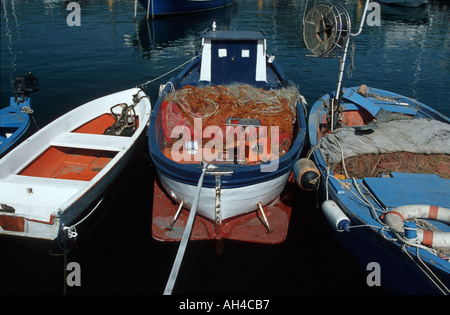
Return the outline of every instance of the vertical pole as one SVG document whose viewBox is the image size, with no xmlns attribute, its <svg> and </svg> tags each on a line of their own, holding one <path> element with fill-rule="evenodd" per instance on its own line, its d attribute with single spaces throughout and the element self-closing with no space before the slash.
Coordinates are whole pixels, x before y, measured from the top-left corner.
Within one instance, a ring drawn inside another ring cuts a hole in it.
<svg viewBox="0 0 450 315">
<path fill-rule="evenodd" d="M 339 106 L 340 97 L 340 93 L 342 88 L 342 84 L 343 76 L 346 60 L 348 48 L 350 40 L 350 36 L 349 35 L 346 41 L 342 58 L 340 60 L 340 67 L 338 76 L 338 80 L 337 84 L 336 93 L 331 105 L 331 131 L 335 130 L 334 129 L 334 113 L 335 107 L 338 108 Z"/>
<path fill-rule="evenodd" d="M 334 129 L 334 110 L 339 107 L 340 93 L 341 93 L 343 76 L 348 50 L 349 43 L 350 41 L 350 37 L 355 37 L 359 35 L 362 31 L 366 16 L 368 7 L 370 0 L 366 0 L 365 6 L 364 6 L 362 19 L 361 19 L 358 31 L 357 33 L 350 33 L 346 41 L 344 49 L 343 55 L 340 61 L 340 66 L 337 85 L 335 98 L 332 100 L 331 109 L 331 131 L 335 130 Z M 349 27 L 349 32 L 351 29 Z"/>
</svg>

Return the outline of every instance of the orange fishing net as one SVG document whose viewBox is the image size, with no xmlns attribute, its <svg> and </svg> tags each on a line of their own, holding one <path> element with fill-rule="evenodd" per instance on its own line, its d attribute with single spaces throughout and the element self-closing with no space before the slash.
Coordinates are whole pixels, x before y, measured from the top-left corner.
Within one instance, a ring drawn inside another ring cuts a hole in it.
<svg viewBox="0 0 450 315">
<path fill-rule="evenodd" d="M 368 177 L 376 177 L 393 172 L 428 174 L 436 174 L 445 179 L 450 179 L 450 155 L 440 154 L 419 154 L 407 152 L 392 152 L 394 153 L 376 154 L 366 154 L 346 159 L 345 164 L 349 177 L 361 178 Z M 345 174 L 342 163 L 332 166 L 332 171 L 336 174 Z"/>
<path fill-rule="evenodd" d="M 298 92 L 295 87 L 269 91 L 245 85 L 211 86 L 199 87 L 188 85 L 167 95 L 161 110 L 166 147 L 170 147 L 176 139 L 170 137 L 174 126 L 187 126 L 193 136 L 194 118 L 200 118 L 202 123 L 202 131 L 209 126 L 217 126 L 222 129 L 225 136 L 226 118 L 253 119 L 259 119 L 261 126 L 271 127 L 279 126 L 279 148 L 280 156 L 288 151 L 292 143 L 293 133 L 293 125 L 296 118 L 295 114 Z M 204 142 L 211 139 L 203 139 Z"/>
</svg>

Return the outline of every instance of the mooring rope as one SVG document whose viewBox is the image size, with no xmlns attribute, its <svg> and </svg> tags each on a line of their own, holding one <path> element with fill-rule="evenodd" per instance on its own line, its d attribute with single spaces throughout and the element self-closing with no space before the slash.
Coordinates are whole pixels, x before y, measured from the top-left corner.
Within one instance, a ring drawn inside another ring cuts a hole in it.
<svg viewBox="0 0 450 315">
<path fill-rule="evenodd" d="M 167 72 L 157 77 L 146 82 L 142 84 L 138 85 L 138 87 L 145 88 L 148 84 L 153 82 L 163 77 L 168 75 L 169 74 L 182 67 L 191 62 L 198 57 L 196 56 L 194 57 L 193 57 L 182 64 Z"/>
<path fill-rule="evenodd" d="M 200 194 L 204 176 L 209 166 L 206 162 L 202 162 L 202 172 L 199 180 L 197 186 L 196 194 L 195 194 L 190 212 L 182 238 L 181 242 L 179 246 L 177 254 L 164 292 L 164 295 L 171 295 L 181 264 L 187 244 L 188 240 L 189 240 L 197 209 L 199 201 Z"/>
</svg>

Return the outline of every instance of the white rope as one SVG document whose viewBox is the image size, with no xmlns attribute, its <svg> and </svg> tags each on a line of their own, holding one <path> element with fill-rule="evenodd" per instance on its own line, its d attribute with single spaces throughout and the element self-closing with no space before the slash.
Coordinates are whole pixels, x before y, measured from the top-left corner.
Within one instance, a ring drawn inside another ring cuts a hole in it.
<svg viewBox="0 0 450 315">
<path fill-rule="evenodd" d="M 191 62 L 198 57 L 196 56 L 194 57 L 193 57 L 187 61 L 173 69 L 153 79 L 146 82 L 146 83 L 139 85 L 142 87 L 146 88 L 146 87 L 148 84 L 153 82 L 165 76 L 182 67 Z"/>
<path fill-rule="evenodd" d="M 67 235 L 69 239 L 71 238 L 75 238 L 79 235 L 78 234 L 76 230 L 76 226 L 78 225 L 90 216 L 98 207 L 102 201 L 103 201 L 104 197 L 102 197 L 91 211 L 82 219 L 78 222 L 71 226 L 64 226 L 62 230 L 67 231 Z M 60 216 L 60 221 L 61 219 L 61 214 Z M 62 215 L 62 211 L 60 211 L 61 213 Z"/>
<path fill-rule="evenodd" d="M 343 149 L 335 134 L 336 133 L 332 133 L 333 136 L 340 149 L 341 154 L 342 166 L 344 170 L 345 174 L 345 175 L 348 179 L 349 177 L 346 166 L 345 162 L 344 153 Z"/>
<path fill-rule="evenodd" d="M 419 246 L 415 246 L 417 247 L 417 253 L 416 255 L 418 259 L 421 263 L 426 269 L 426 270 L 420 266 L 408 252 L 405 247 L 408 245 L 406 244 L 405 243 L 402 247 L 402 251 L 411 259 L 411 261 L 415 263 L 416 265 L 430 280 L 444 295 L 449 295 L 450 291 L 445 285 L 432 271 L 422 260 L 420 257 L 419 252 Z M 439 282 L 442 287 L 442 289 L 436 282 L 431 276 L 431 275 Z M 412 246 L 419 245 L 417 244 L 416 244 Z M 428 270 L 429 273 L 427 273 L 427 271 Z"/>
<path fill-rule="evenodd" d="M 22 113 L 33 114 L 34 111 L 28 106 L 23 106 L 22 109 L 21 113 L 22 111 Z"/>
</svg>

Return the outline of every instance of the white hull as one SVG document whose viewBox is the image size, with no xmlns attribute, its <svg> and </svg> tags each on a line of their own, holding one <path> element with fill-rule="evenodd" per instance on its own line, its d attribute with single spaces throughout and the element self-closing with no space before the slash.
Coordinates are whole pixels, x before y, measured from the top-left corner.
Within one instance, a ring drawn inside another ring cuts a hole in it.
<svg viewBox="0 0 450 315">
<path fill-rule="evenodd" d="M 225 189 L 222 187 L 220 191 L 220 218 L 223 220 L 247 213 L 258 209 L 258 202 L 261 202 L 261 206 L 265 206 L 278 197 L 284 188 L 290 174 L 290 171 L 274 179 L 260 183 L 235 188 Z M 196 190 L 196 186 L 190 185 L 173 180 L 159 173 L 161 183 L 165 190 L 178 204 L 184 202 L 183 206 L 190 210 Z M 216 188 L 202 188 L 201 190 L 197 213 L 211 220 L 216 220 Z"/>
<path fill-rule="evenodd" d="M 427 3 L 428 3 L 428 0 L 380 0 L 380 2 L 388 4 L 399 5 L 397 6 L 414 7 L 418 7 Z"/>
<path fill-rule="evenodd" d="M 9 219 L 23 223 L 23 230 L 17 231 L 0 226 L 0 234 L 49 239 L 56 239 L 61 219 L 66 226 L 74 224 L 79 217 L 104 191 L 129 160 L 139 137 L 148 125 L 151 107 L 149 98 L 143 97 L 135 107 L 136 114 L 139 118 L 139 126 L 131 137 L 98 134 L 72 133 L 74 129 L 95 118 L 109 112 L 112 106 L 121 103 L 132 104 L 132 95 L 137 93 L 140 89 L 134 88 L 96 99 L 77 108 L 62 116 L 37 132 L 0 160 L 0 203 L 12 208 L 14 213 L 0 209 L 0 222 L 4 224 Z M 79 148 L 115 152 L 114 157 L 91 180 L 78 180 L 19 175 L 23 169 L 49 148 L 54 146 L 69 148 Z M 145 96 L 144 92 L 140 91 L 139 96 Z"/>
</svg>

